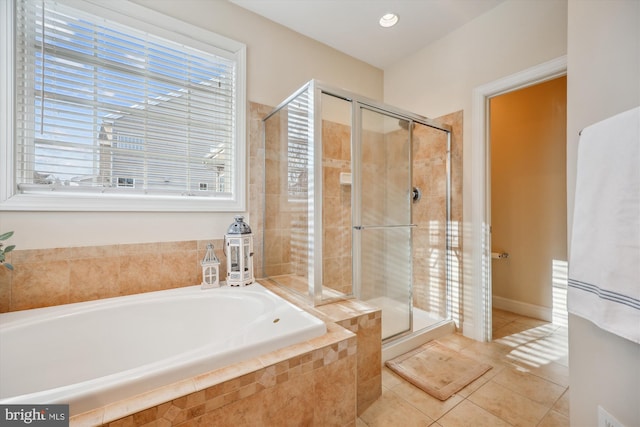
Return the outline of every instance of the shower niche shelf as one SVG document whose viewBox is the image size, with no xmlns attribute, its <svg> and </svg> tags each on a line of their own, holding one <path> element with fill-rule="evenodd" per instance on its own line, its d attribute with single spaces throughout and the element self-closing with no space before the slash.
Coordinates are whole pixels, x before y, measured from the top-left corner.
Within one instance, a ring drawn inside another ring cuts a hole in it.
<svg viewBox="0 0 640 427">
<path fill-rule="evenodd" d="M 352 180 L 351 173 L 347 172 L 341 172 L 339 176 L 339 179 L 340 185 L 350 186 L 352 184 Z"/>
</svg>

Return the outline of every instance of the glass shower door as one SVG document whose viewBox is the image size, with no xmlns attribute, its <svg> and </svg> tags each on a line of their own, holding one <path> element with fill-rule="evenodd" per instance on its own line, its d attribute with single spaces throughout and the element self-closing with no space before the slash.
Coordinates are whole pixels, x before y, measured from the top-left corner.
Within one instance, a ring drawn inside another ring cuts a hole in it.
<svg viewBox="0 0 640 427">
<path fill-rule="evenodd" d="M 360 105 L 356 120 L 356 128 L 359 133 L 354 140 L 353 184 L 357 194 L 354 198 L 354 271 L 357 296 L 382 310 L 382 340 L 412 331 L 412 307 L 411 200 L 412 196 L 411 175 L 411 136 L 409 129 L 411 122 L 372 107 Z"/>
</svg>

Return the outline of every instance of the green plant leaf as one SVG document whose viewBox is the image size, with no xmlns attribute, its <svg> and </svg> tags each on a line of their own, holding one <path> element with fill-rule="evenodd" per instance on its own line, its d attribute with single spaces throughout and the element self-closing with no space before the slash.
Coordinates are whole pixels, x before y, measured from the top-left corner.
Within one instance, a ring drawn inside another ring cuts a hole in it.
<svg viewBox="0 0 640 427">
<path fill-rule="evenodd" d="M 0 235 L 0 241 L 2 240 L 6 240 L 11 237 L 14 233 L 15 232 L 11 231 Z"/>
<path fill-rule="evenodd" d="M 8 269 L 10 270 L 14 270 L 14 268 L 11 264 L 7 263 L 2 264 Z"/>
<path fill-rule="evenodd" d="M 15 245 L 11 245 L 9 246 L 8 246 L 4 249 L 4 253 L 6 253 L 10 252 L 15 249 L 16 246 Z"/>
</svg>

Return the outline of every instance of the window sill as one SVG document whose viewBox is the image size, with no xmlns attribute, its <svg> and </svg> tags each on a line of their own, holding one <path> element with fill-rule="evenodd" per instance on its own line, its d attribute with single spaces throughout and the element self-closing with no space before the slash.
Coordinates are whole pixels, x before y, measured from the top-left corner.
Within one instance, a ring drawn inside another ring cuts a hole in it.
<svg viewBox="0 0 640 427">
<path fill-rule="evenodd" d="M 246 206 L 244 196 L 238 199 L 215 199 L 199 197 L 185 197 L 151 196 L 146 197 L 134 196 L 129 197 L 120 195 L 73 195 L 72 197 L 67 194 L 17 194 L 0 203 L 0 211 L 72 211 L 95 212 L 109 211 L 116 212 L 240 212 L 245 210 Z"/>
</svg>

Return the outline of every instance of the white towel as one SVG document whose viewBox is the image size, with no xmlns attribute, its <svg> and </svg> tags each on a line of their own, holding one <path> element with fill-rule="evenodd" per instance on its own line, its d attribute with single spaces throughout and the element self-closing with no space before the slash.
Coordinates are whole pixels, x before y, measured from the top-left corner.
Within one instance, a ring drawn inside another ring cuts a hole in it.
<svg viewBox="0 0 640 427">
<path fill-rule="evenodd" d="M 583 130 L 579 139 L 575 202 L 569 271 L 568 312 L 590 320 L 600 328 L 640 344 L 640 106 L 592 125 Z"/>
</svg>

